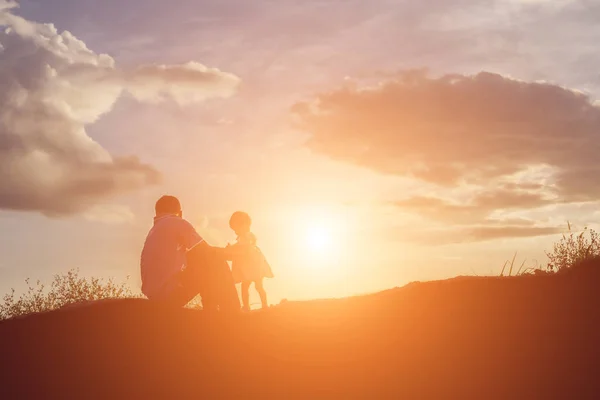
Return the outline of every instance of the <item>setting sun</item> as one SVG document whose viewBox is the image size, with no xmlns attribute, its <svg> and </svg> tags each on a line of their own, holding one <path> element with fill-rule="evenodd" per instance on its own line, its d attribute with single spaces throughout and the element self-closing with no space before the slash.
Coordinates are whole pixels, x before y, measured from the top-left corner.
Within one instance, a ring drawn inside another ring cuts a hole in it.
<svg viewBox="0 0 600 400">
<path fill-rule="evenodd" d="M 311 252 L 316 253 L 322 253 L 327 251 L 331 247 L 332 241 L 332 235 L 329 229 L 326 226 L 317 225 L 309 227 L 306 232 L 306 241 L 307 247 Z"/>
<path fill-rule="evenodd" d="M 600 304 L 600 55 L 600 0 L 274 1 L 179 0 L 81 1 L 0 0 L 0 343 L 6 372 L 0 375 L 1 398 L 277 398 L 568 399 L 600 398 L 599 308 Z"/>
<path fill-rule="evenodd" d="M 339 208 L 313 205 L 294 212 L 295 216 L 294 230 L 293 234 L 295 243 L 293 251 L 295 257 L 303 268 L 326 270 L 330 273 L 335 274 L 339 272 L 338 268 L 346 241 L 348 228 L 346 219 Z"/>
</svg>

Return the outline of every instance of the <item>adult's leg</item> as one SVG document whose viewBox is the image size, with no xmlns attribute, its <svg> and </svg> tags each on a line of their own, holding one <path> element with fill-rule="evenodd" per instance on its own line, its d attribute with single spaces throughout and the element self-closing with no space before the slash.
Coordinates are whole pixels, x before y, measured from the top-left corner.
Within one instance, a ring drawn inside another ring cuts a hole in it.
<svg viewBox="0 0 600 400">
<path fill-rule="evenodd" d="M 260 297 L 261 303 L 262 308 L 268 308 L 267 295 L 263 285 L 263 280 L 262 278 L 255 281 L 255 288 L 257 291 Z"/>
<path fill-rule="evenodd" d="M 240 302 L 231 270 L 227 261 L 218 260 L 215 269 L 217 272 L 217 276 L 215 280 L 215 287 L 218 288 L 219 308 L 221 311 L 240 312 Z"/>
<path fill-rule="evenodd" d="M 182 271 L 173 277 L 171 282 L 169 284 L 171 288 L 168 296 L 158 300 L 160 302 L 168 306 L 177 307 L 184 307 L 198 294 L 198 290 L 193 285 L 187 284 L 194 281 L 190 280 L 187 271 Z"/>
<path fill-rule="evenodd" d="M 200 294 L 202 298 L 203 308 L 213 310 L 218 307 L 221 311 L 239 311 L 240 307 L 239 300 L 230 268 L 223 254 L 217 251 L 213 251 L 215 248 L 197 246 L 197 247 L 188 252 L 187 263 L 188 261 L 187 270 L 191 271 L 191 279 L 195 282 L 191 285 L 197 285 Z"/>
<path fill-rule="evenodd" d="M 218 297 L 215 292 L 213 272 L 208 266 L 199 266 L 197 269 L 199 270 L 196 278 L 199 284 L 199 294 L 201 298 L 202 306 L 203 310 L 208 311 L 218 311 Z"/>
<path fill-rule="evenodd" d="M 183 286 L 187 288 L 190 292 L 194 292 L 200 295 L 203 310 L 208 311 L 216 311 L 218 307 L 218 303 L 214 285 L 214 272 L 211 267 L 209 252 L 204 249 L 197 247 L 187 253 L 187 263 L 186 268 L 183 272 L 184 280 Z"/>
<path fill-rule="evenodd" d="M 205 266 L 207 273 L 207 277 L 205 280 L 206 291 L 210 296 L 211 301 L 218 307 L 220 311 L 230 312 L 238 312 L 240 309 L 240 302 L 233 278 L 228 263 L 222 260 L 214 260 Z"/>
</svg>

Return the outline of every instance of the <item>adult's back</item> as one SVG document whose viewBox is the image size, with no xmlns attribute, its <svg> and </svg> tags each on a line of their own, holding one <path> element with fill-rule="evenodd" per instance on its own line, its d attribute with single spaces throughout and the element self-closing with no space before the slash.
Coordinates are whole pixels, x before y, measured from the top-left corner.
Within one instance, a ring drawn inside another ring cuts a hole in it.
<svg viewBox="0 0 600 400">
<path fill-rule="evenodd" d="M 166 297 L 174 289 L 177 282 L 176 276 L 186 268 L 187 262 L 186 253 L 203 240 L 190 223 L 177 215 L 171 214 L 164 214 L 155 217 L 153 226 L 147 235 L 141 255 L 140 265 L 142 282 L 142 292 L 150 299 L 160 299 Z"/>
</svg>

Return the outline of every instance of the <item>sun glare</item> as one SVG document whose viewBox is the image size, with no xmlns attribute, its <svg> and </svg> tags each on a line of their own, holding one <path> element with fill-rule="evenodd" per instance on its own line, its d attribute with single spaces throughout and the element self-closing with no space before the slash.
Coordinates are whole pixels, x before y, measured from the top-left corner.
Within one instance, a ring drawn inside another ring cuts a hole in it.
<svg viewBox="0 0 600 400">
<path fill-rule="evenodd" d="M 332 234 L 330 230 L 326 226 L 320 225 L 316 225 L 307 228 L 305 235 L 305 239 L 307 247 L 311 252 L 318 253 L 322 253 L 327 251 L 331 248 L 332 242 Z"/>
<path fill-rule="evenodd" d="M 311 209 L 305 209 L 296 213 L 295 234 L 295 240 L 296 246 L 295 253 L 298 254 L 298 259 L 304 267 L 323 269 L 328 269 L 332 273 L 341 260 L 344 244 L 344 240 L 346 232 L 346 224 L 342 215 L 334 210 L 324 209 L 315 207 Z"/>
</svg>

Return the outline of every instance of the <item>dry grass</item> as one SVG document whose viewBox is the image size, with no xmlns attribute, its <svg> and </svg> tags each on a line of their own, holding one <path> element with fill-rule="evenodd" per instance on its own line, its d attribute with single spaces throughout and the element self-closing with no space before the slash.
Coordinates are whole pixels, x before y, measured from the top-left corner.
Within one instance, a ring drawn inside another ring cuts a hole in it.
<svg viewBox="0 0 600 400">
<path fill-rule="evenodd" d="M 500 273 L 500 277 L 505 277 L 533 274 L 546 274 L 564 272 L 589 260 L 600 257 L 600 237 L 596 231 L 585 227 L 581 232 L 576 232 L 571 224 L 567 222 L 568 232 L 562 235 L 561 239 L 554 243 L 551 251 L 545 251 L 548 258 L 547 264 L 542 266 L 525 267 L 527 259 L 523 260 L 518 269 L 515 269 L 515 263 L 517 256 L 517 252 L 513 255 L 512 259 L 505 261 Z"/>
<path fill-rule="evenodd" d="M 132 292 L 127 282 L 117 283 L 111 279 L 105 280 L 97 278 L 85 278 L 79 276 L 79 270 L 73 269 L 66 273 L 55 275 L 49 286 L 38 280 L 35 284 L 31 284 L 29 279 L 24 280 L 28 286 L 28 290 L 18 296 L 14 288 L 4 296 L 0 305 L 0 320 L 40 312 L 55 310 L 70 305 L 90 301 L 115 298 L 128 298 L 139 297 Z"/>
<path fill-rule="evenodd" d="M 600 256 L 600 238 L 598 234 L 595 230 L 585 227 L 581 232 L 577 233 L 573 230 L 571 224 L 568 222 L 568 233 L 562 235 L 562 238 L 554 244 L 551 252 L 545 252 L 549 260 L 547 266 L 547 270 L 553 272 L 562 272 L 589 259 L 595 258 Z"/>
</svg>

